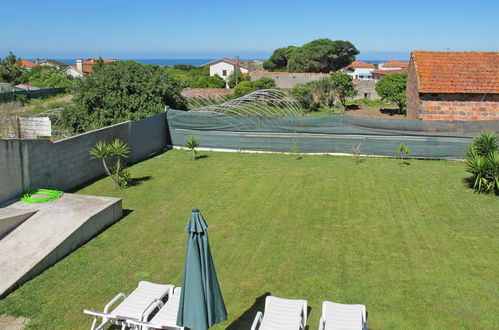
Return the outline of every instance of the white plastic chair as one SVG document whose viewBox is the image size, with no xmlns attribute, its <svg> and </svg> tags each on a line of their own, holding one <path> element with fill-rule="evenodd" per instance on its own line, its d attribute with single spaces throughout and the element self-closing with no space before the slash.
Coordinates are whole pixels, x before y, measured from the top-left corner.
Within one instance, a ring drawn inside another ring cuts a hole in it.
<svg viewBox="0 0 499 330">
<path fill-rule="evenodd" d="M 127 325 L 131 327 L 145 330 L 146 329 L 184 329 L 184 327 L 178 327 L 176 324 L 180 300 L 181 292 L 181 287 L 176 287 L 173 292 L 173 296 L 169 296 L 169 298 L 165 304 L 158 300 L 153 304 L 145 311 L 143 321 L 137 321 L 131 320 L 127 322 Z M 149 316 L 156 308 L 160 308 L 159 310 L 149 322 L 147 322 Z"/>
<path fill-rule="evenodd" d="M 367 330 L 367 314 L 365 305 L 357 304 L 342 304 L 328 301 L 324 301 L 322 305 L 322 316 L 320 319 L 319 330 Z"/>
<path fill-rule="evenodd" d="M 94 317 L 91 330 L 102 330 L 106 324 L 113 323 L 117 325 L 121 325 L 124 330 L 127 320 L 143 320 L 145 313 L 151 305 L 164 298 L 167 295 L 172 296 L 174 285 L 169 285 L 152 283 L 147 281 L 141 281 L 136 289 L 127 297 L 124 293 L 120 293 L 111 300 L 104 308 L 103 312 L 97 312 L 89 310 L 84 310 L 85 314 L 90 315 Z M 119 305 L 110 312 L 109 309 L 120 299 L 124 299 Z M 98 318 L 102 318 L 102 321 L 100 325 L 96 327 Z"/>
<path fill-rule="evenodd" d="M 272 296 L 267 296 L 265 302 L 265 309 L 263 315 L 259 310 L 252 324 L 251 330 L 297 330 L 305 328 L 307 317 L 307 300 L 301 300 L 285 299 Z"/>
</svg>

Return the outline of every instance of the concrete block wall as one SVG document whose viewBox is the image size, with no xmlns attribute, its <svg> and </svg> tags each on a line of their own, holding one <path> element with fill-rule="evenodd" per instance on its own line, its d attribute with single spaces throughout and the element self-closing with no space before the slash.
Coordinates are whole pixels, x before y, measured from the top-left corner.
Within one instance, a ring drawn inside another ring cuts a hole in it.
<svg viewBox="0 0 499 330">
<path fill-rule="evenodd" d="M 23 192 L 23 188 L 26 174 L 25 164 L 21 150 L 21 140 L 0 140 L 0 202 L 4 201 Z"/>
<path fill-rule="evenodd" d="M 130 161 L 133 163 L 146 158 L 154 153 L 164 150 L 169 142 L 167 134 L 168 130 L 166 118 L 166 112 L 152 117 L 130 123 L 131 127 L 130 129 L 131 133 L 131 150 Z"/>
<path fill-rule="evenodd" d="M 110 142 L 116 138 L 119 138 L 130 145 L 129 123 L 122 123 L 62 140 L 53 143 L 47 140 L 31 140 L 23 141 L 23 146 L 28 157 L 28 162 L 29 180 L 25 189 L 31 187 L 64 190 L 70 189 L 95 178 L 104 175 L 104 171 L 101 160 L 95 159 L 90 159 L 89 150 L 99 141 L 103 141 Z"/>
<path fill-rule="evenodd" d="M 376 85 L 376 81 L 372 80 L 356 80 L 355 82 L 354 80 L 355 88 L 357 91 L 357 96 L 354 98 L 365 98 L 374 100 L 378 100 L 382 98 L 377 94 L 377 93 L 375 89 Z"/>
<path fill-rule="evenodd" d="M 154 153 L 163 151 L 170 142 L 165 113 L 135 122 L 122 123 L 54 142 L 47 140 L 0 140 L 0 203 L 9 199 L 20 196 L 30 188 L 43 188 L 63 190 L 69 190 L 105 174 L 101 160 L 90 158 L 89 151 L 98 141 L 105 141 L 110 142 L 118 137 L 129 145 L 131 150 L 129 160 L 133 163 L 146 158 Z"/>
</svg>

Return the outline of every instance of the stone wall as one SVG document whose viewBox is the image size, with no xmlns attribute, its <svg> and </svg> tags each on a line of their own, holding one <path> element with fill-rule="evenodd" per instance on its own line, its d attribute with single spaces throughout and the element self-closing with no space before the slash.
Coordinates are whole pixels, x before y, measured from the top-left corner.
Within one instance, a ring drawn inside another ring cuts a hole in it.
<svg viewBox="0 0 499 330">
<path fill-rule="evenodd" d="M 271 78 L 275 81 L 276 87 L 286 89 L 290 89 L 294 87 L 299 84 L 322 79 L 330 75 L 326 73 L 300 73 L 278 72 L 253 72 L 250 77 L 251 81 L 257 80 L 263 77 Z"/>
<path fill-rule="evenodd" d="M 415 65 L 413 61 L 410 61 L 408 68 L 408 72 L 406 89 L 407 101 L 407 119 L 419 119 L 419 115 L 421 114 L 421 106 L 419 96 L 419 90 L 417 78 Z"/>
<path fill-rule="evenodd" d="M 365 98 L 374 100 L 378 100 L 382 98 L 377 94 L 377 93 L 375 89 L 376 85 L 376 81 L 372 80 L 356 80 L 355 82 L 354 80 L 355 88 L 357 91 L 357 96 L 354 98 Z"/>
</svg>

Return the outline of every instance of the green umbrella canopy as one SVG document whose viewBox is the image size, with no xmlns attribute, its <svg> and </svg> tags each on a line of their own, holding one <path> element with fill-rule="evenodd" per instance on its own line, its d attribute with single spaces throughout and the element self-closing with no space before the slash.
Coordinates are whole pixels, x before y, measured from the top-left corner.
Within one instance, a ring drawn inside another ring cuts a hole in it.
<svg viewBox="0 0 499 330">
<path fill-rule="evenodd" d="M 227 313 L 218 281 L 211 253 L 210 248 L 207 230 L 208 226 L 202 216 L 198 209 L 194 209 L 192 213 L 185 229 L 188 233 L 188 237 L 184 270 L 184 274 L 177 320 L 177 325 L 187 327 L 194 330 L 205 330 L 217 323 L 227 320 Z"/>
</svg>

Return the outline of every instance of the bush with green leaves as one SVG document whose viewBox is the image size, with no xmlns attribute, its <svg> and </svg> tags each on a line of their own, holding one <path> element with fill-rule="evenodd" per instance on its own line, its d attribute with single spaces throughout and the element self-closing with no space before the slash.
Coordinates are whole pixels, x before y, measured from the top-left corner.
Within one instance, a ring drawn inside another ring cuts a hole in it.
<svg viewBox="0 0 499 330">
<path fill-rule="evenodd" d="M 234 89 L 234 97 L 237 98 L 258 90 L 275 88 L 275 83 L 273 79 L 267 77 L 263 77 L 259 79 L 254 81 L 243 81 L 238 84 Z"/>
<path fill-rule="evenodd" d="M 63 73 L 63 71 L 49 66 L 37 66 L 25 71 L 23 75 L 23 79 L 31 85 L 38 87 L 71 87 L 74 81 L 71 77 Z"/>
<path fill-rule="evenodd" d="M 475 138 L 473 144 L 471 144 L 466 154 L 467 162 L 467 166 L 466 171 L 472 174 L 473 188 L 479 193 L 492 193 L 499 194 L 499 137 L 493 133 L 484 131 Z"/>
<path fill-rule="evenodd" d="M 376 85 L 375 89 L 378 94 L 383 100 L 391 102 L 398 105 L 400 114 L 404 113 L 407 101 L 406 92 L 407 73 L 395 73 L 387 75 L 379 80 Z"/>
<path fill-rule="evenodd" d="M 192 154 L 192 160 L 196 160 L 198 156 L 198 151 L 195 149 L 198 148 L 200 144 L 197 138 L 193 136 L 189 136 L 186 141 L 185 147 L 191 150 Z"/>
<path fill-rule="evenodd" d="M 117 187 L 123 188 L 127 187 L 131 180 L 130 172 L 126 169 L 126 165 L 122 162 L 122 158 L 127 158 L 130 150 L 126 143 L 119 139 L 115 139 L 112 143 L 107 143 L 103 141 L 99 141 L 89 152 L 92 159 L 101 159 L 106 173 L 110 176 L 115 183 Z M 111 158 L 115 162 L 112 164 L 108 164 L 107 162 Z"/>
<path fill-rule="evenodd" d="M 236 82 L 236 75 L 234 70 L 228 77 L 227 79 L 227 83 L 230 88 L 235 88 L 236 86 L 238 84 L 244 81 L 249 81 L 250 79 L 249 75 L 244 75 L 240 72 L 238 72 L 237 77 L 237 84 Z"/>
<path fill-rule="evenodd" d="M 23 75 L 26 70 L 21 65 L 21 58 L 17 57 L 12 52 L 8 52 L 10 53 L 4 59 L 0 59 L 0 82 L 5 82 L 9 83 L 13 85 L 26 82 Z"/>
<path fill-rule="evenodd" d="M 181 110 L 187 110 L 187 101 L 181 94 L 182 87 L 179 81 L 170 75 L 167 69 L 159 66 L 145 65 L 132 61 L 121 61 L 103 64 L 101 68 L 83 79 L 78 79 L 73 90 L 75 106 L 61 111 L 60 122 L 61 126 L 73 133 L 79 133 L 130 120 L 135 121 L 164 112 L 166 107 Z"/>
<path fill-rule="evenodd" d="M 396 151 L 396 155 L 402 160 L 402 164 L 407 165 L 411 164 L 405 160 L 410 151 L 410 148 L 408 147 L 403 143 L 401 143 L 397 149 Z"/>
</svg>

